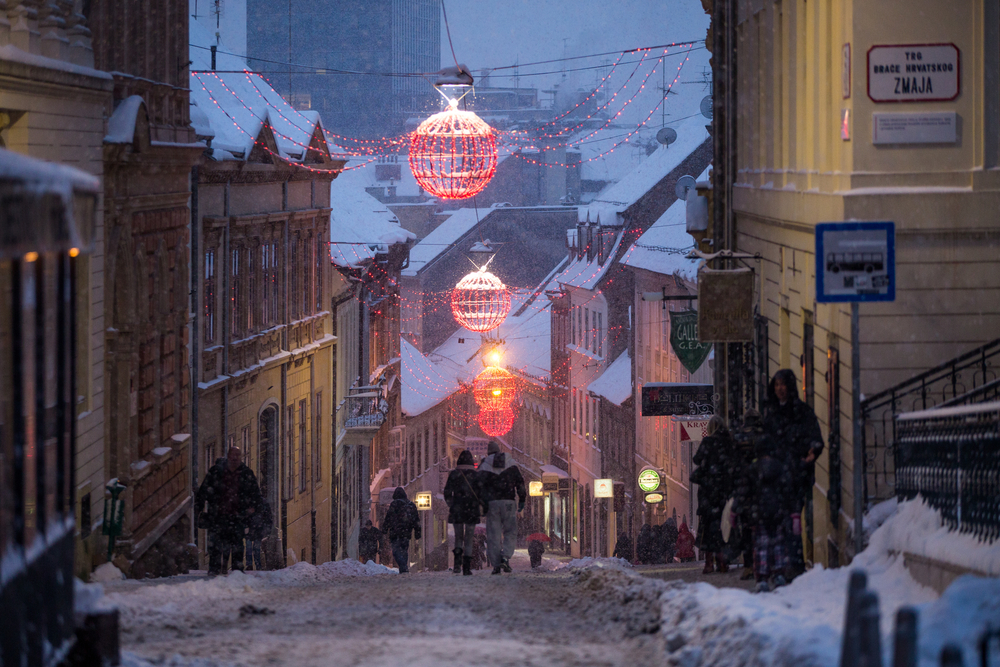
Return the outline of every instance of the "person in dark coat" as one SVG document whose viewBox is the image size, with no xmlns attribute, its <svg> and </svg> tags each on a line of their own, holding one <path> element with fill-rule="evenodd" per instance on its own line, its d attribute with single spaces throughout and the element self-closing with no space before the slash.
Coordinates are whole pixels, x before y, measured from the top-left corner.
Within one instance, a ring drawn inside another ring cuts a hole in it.
<svg viewBox="0 0 1000 667">
<path fill-rule="evenodd" d="M 786 526 L 791 548 L 791 577 L 804 571 L 805 565 L 801 535 L 802 511 L 806 513 L 808 520 L 813 521 L 809 515 L 815 478 L 815 462 L 824 447 L 818 420 L 813 409 L 799 398 L 796 379 L 792 370 L 782 368 L 774 376 L 768 387 L 768 397 L 764 417 L 764 430 L 775 439 L 778 445 L 788 452 L 792 460 L 793 485 L 797 493 L 796 506 L 788 517 Z"/>
<path fill-rule="evenodd" d="M 634 558 L 631 538 L 626 532 L 618 536 L 613 553 L 614 558 L 615 557 L 624 559 L 632 563 Z"/>
<path fill-rule="evenodd" d="M 209 470 L 195 496 L 195 509 L 199 527 L 208 530 L 209 575 L 225 574 L 231 558 L 233 570 L 244 570 L 244 540 L 249 531 L 248 522 L 254 514 L 261 511 L 264 503 L 257 480 L 250 468 L 242 463 L 241 450 L 237 447 L 230 447 L 225 458 L 220 458 Z"/>
<path fill-rule="evenodd" d="M 717 564 L 718 572 L 723 573 L 728 571 L 727 561 L 723 553 L 724 541 L 722 534 L 722 515 L 726 504 L 732 493 L 731 463 L 733 448 L 732 438 L 721 416 L 715 415 L 709 421 L 708 434 L 701 442 L 693 458 L 693 466 L 690 481 L 699 485 L 698 492 L 698 504 L 699 526 L 697 544 L 705 555 L 704 575 L 714 572 L 713 564 Z"/>
<path fill-rule="evenodd" d="M 392 553 L 401 574 L 409 572 L 409 544 L 412 534 L 415 539 L 420 540 L 422 536 L 419 514 L 415 504 L 409 500 L 405 491 L 402 487 L 397 487 L 393 494 L 393 499 L 382 522 L 383 533 L 388 536 L 392 547 Z"/>
<path fill-rule="evenodd" d="M 474 548 L 474 533 L 476 525 L 480 522 L 481 510 L 484 503 L 481 475 L 475 468 L 473 456 L 469 450 L 463 450 L 459 455 L 456 468 L 449 473 L 443 492 L 444 499 L 449 508 L 448 522 L 454 525 L 455 540 L 454 553 L 454 573 L 461 573 L 467 576 L 472 574 L 471 567 Z"/>
<path fill-rule="evenodd" d="M 677 546 L 677 556 L 681 562 L 690 562 L 694 561 L 695 557 L 694 545 L 695 539 L 688 527 L 686 521 L 682 521 L 681 525 L 678 531 Z"/>
<path fill-rule="evenodd" d="M 651 536 L 650 545 L 650 562 L 653 564 L 662 564 L 665 562 L 664 557 L 664 552 L 663 525 L 653 525 L 650 532 Z"/>
<path fill-rule="evenodd" d="M 650 564 L 652 560 L 653 538 L 651 526 L 647 523 L 641 526 L 636 545 L 636 555 L 637 561 L 641 564 Z"/>
<path fill-rule="evenodd" d="M 262 549 L 263 540 L 269 538 L 273 525 L 272 513 L 270 506 L 263 498 L 260 507 L 251 514 L 248 521 L 248 529 L 246 533 L 246 558 L 248 567 L 258 571 L 264 568 Z"/>
<path fill-rule="evenodd" d="M 755 447 L 755 458 L 752 467 L 753 490 L 749 497 L 751 504 L 749 511 L 756 524 L 754 535 L 755 545 L 754 570 L 758 593 L 769 590 L 768 580 L 773 576 L 776 587 L 786 584 L 785 576 L 790 565 L 788 538 L 785 533 L 786 523 L 785 519 L 798 499 L 797 491 L 791 483 L 796 462 L 782 446 L 768 434 L 763 434 L 757 440 Z M 743 511 L 743 507 L 738 507 L 737 512 Z"/>
<path fill-rule="evenodd" d="M 382 531 L 373 526 L 373 522 L 367 519 L 365 525 L 359 532 L 358 543 L 359 561 L 363 563 L 370 561 L 374 561 L 380 549 L 381 543 L 383 536 Z"/>
<path fill-rule="evenodd" d="M 661 534 L 663 553 L 663 559 L 665 563 L 669 564 L 674 562 L 677 545 L 678 531 L 675 519 L 671 517 L 666 520 L 661 529 Z"/>
<path fill-rule="evenodd" d="M 479 469 L 487 503 L 487 546 L 488 560 L 493 566 L 493 575 L 512 571 L 508 560 L 513 554 L 516 546 L 517 528 L 516 522 L 517 514 L 523 511 L 527 497 L 527 491 L 521 472 L 513 458 L 500 451 L 499 443 L 490 440 L 487 449 L 487 455 L 479 465 Z"/>
<path fill-rule="evenodd" d="M 527 549 L 529 556 L 530 564 L 533 570 L 541 566 L 542 558 L 545 550 L 545 546 L 543 540 L 529 540 Z"/>
<path fill-rule="evenodd" d="M 740 578 L 745 581 L 754 578 L 753 560 L 754 546 L 753 531 L 755 523 L 752 514 L 752 495 L 755 484 L 753 468 L 756 442 L 764 434 L 762 417 L 758 411 L 752 409 L 746 411 L 741 427 L 734 434 L 734 451 L 732 468 L 734 508 L 733 514 L 735 519 L 730 540 L 735 540 L 734 549 L 741 552 L 744 568 Z M 735 508 L 740 508 L 738 513 Z"/>
</svg>

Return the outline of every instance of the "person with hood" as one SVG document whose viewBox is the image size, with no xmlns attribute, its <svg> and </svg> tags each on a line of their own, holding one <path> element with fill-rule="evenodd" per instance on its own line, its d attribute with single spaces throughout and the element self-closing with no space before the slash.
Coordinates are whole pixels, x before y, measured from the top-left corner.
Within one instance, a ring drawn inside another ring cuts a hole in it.
<svg viewBox="0 0 1000 667">
<path fill-rule="evenodd" d="M 493 564 L 493 575 L 511 571 L 508 559 L 513 555 L 516 544 L 516 515 L 524 509 L 527 493 L 523 477 L 513 458 L 500 451 L 498 442 L 490 441 L 487 448 L 487 457 L 480 463 L 479 471 L 484 474 L 482 481 L 486 490 L 487 518 L 487 549 L 489 562 Z"/>
<path fill-rule="evenodd" d="M 751 409 L 746 411 L 741 427 L 734 434 L 733 477 L 734 485 L 733 496 L 734 500 L 732 513 L 735 518 L 730 540 L 734 543 L 735 550 L 741 551 L 744 568 L 740 578 L 745 581 L 754 578 L 753 559 L 754 548 L 753 529 L 755 524 L 752 514 L 752 495 L 755 484 L 753 477 L 753 464 L 755 457 L 755 445 L 764 432 L 762 418 L 758 411 Z"/>
<path fill-rule="evenodd" d="M 663 544 L 663 558 L 665 563 L 670 564 L 674 562 L 677 547 L 678 531 L 675 519 L 671 517 L 666 520 L 661 529 L 661 536 Z"/>
<path fill-rule="evenodd" d="M 695 539 L 688 527 L 686 521 L 682 521 L 681 525 L 678 531 L 677 544 L 677 556 L 681 562 L 690 562 L 694 561 L 695 557 L 694 545 Z"/>
<path fill-rule="evenodd" d="M 454 574 L 472 575 L 471 567 L 474 549 L 474 532 L 481 515 L 480 511 L 484 502 L 481 480 L 482 473 L 476 472 L 472 453 L 468 450 L 463 450 L 458 456 L 456 468 L 449 473 L 443 492 L 444 499 L 449 508 L 448 522 L 454 524 L 455 541 L 454 552 Z"/>
<path fill-rule="evenodd" d="M 383 533 L 388 536 L 392 549 L 393 557 L 397 564 L 401 574 L 409 572 L 409 544 L 412 534 L 415 539 L 420 540 L 422 536 L 419 514 L 415 504 L 409 500 L 405 491 L 402 487 L 396 487 L 393 495 L 393 499 L 382 522 Z"/>
<path fill-rule="evenodd" d="M 701 442 L 693 458 L 694 467 L 690 476 L 690 481 L 699 485 L 698 492 L 698 514 L 700 518 L 696 544 L 705 555 L 704 575 L 714 572 L 713 564 L 717 564 L 718 573 L 728 572 L 728 563 L 723 552 L 722 517 L 725 506 L 732 493 L 731 463 L 733 452 L 732 438 L 721 415 L 713 415 L 708 424 L 708 434 Z"/>
<path fill-rule="evenodd" d="M 643 564 L 650 564 L 652 561 L 653 537 L 652 530 L 650 524 L 646 523 L 641 526 L 636 545 L 636 558 L 638 563 Z"/>
<path fill-rule="evenodd" d="M 225 574 L 230 558 L 232 570 L 244 571 L 244 541 L 249 531 L 248 522 L 254 514 L 263 511 L 264 501 L 254 473 L 242 461 L 241 450 L 237 447 L 230 447 L 225 458 L 219 458 L 207 473 L 195 496 L 195 509 L 198 527 L 208 530 L 209 575 Z"/>
<path fill-rule="evenodd" d="M 779 446 L 787 451 L 792 461 L 792 483 L 796 496 L 795 505 L 787 519 L 788 536 L 790 541 L 791 575 L 795 576 L 805 570 L 805 563 L 801 533 L 802 513 L 811 521 L 812 491 L 815 480 L 815 462 L 824 447 L 819 422 L 812 408 L 799 398 L 795 374 L 789 369 L 780 369 L 773 377 L 768 388 L 768 398 L 764 415 L 764 431 L 773 437 Z"/>
<path fill-rule="evenodd" d="M 752 469 L 753 488 L 750 513 L 756 523 L 754 534 L 755 544 L 754 572 L 757 583 L 757 593 L 770 591 L 768 580 L 773 576 L 775 586 L 784 586 L 787 582 L 785 575 L 789 566 L 787 537 L 785 533 L 786 518 L 798 499 L 797 493 L 788 493 L 796 462 L 788 451 L 768 434 L 763 434 L 757 441 L 755 447 L 755 458 Z"/>
<path fill-rule="evenodd" d="M 370 561 L 374 561 L 380 549 L 380 543 L 382 540 L 382 531 L 373 526 L 373 522 L 370 519 L 365 521 L 365 525 L 359 532 L 358 543 L 359 561 L 363 563 Z"/>
<path fill-rule="evenodd" d="M 628 533 L 622 533 L 618 538 L 615 545 L 613 556 L 617 558 L 621 558 L 630 562 L 633 562 L 633 552 L 631 539 Z"/>
</svg>

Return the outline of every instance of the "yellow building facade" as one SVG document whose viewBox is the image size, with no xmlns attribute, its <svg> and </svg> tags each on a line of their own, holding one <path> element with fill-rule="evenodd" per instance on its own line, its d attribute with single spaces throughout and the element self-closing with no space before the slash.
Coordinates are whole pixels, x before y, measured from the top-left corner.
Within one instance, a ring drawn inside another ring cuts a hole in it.
<svg viewBox="0 0 1000 667">
<path fill-rule="evenodd" d="M 740 1 L 736 29 L 736 179 L 732 194 L 736 250 L 760 254 L 757 308 L 767 321 L 768 374 L 791 367 L 799 380 L 799 393 L 814 406 L 827 443 L 839 444 L 839 456 L 831 461 L 829 445 L 817 463 L 811 543 L 814 563 L 843 564 L 854 553 L 848 535 L 854 512 L 852 433 L 851 305 L 816 303 L 815 224 L 824 222 L 887 221 L 895 222 L 896 301 L 860 305 L 860 378 L 862 395 L 871 396 L 996 338 L 1000 323 L 1000 142 L 1000 71 L 1000 10 L 994 1 L 888 0 L 876 3 L 826 0 Z M 918 126 L 931 121 L 945 124 L 943 136 L 930 136 Z M 898 134 L 885 135 L 886 122 L 896 123 Z M 884 65 L 886 54 L 898 56 L 899 65 Z"/>
</svg>

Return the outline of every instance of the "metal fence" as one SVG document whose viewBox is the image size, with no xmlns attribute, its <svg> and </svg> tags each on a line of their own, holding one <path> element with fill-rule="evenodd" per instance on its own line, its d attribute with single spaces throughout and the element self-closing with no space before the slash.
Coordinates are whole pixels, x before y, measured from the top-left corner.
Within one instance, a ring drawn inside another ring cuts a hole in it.
<svg viewBox="0 0 1000 667">
<path fill-rule="evenodd" d="M 385 401 L 381 392 L 368 390 L 349 394 L 346 398 L 346 409 L 345 428 L 378 429 L 384 423 L 386 416 Z M 371 389 L 365 387 L 360 389 Z"/>
<path fill-rule="evenodd" d="M 861 401 L 863 433 L 865 498 L 869 502 L 877 502 L 897 495 L 896 467 L 897 427 L 896 418 L 899 414 L 941 406 L 980 403 L 995 397 L 1000 391 L 1000 338 Z"/>
<path fill-rule="evenodd" d="M 978 405 L 944 408 L 901 415 L 897 419 L 897 443 L 895 459 L 896 485 L 899 497 L 908 499 L 920 495 L 932 506 L 939 510 L 947 524 L 953 529 L 972 534 L 985 541 L 994 541 L 1000 534 L 1000 401 Z"/>
</svg>

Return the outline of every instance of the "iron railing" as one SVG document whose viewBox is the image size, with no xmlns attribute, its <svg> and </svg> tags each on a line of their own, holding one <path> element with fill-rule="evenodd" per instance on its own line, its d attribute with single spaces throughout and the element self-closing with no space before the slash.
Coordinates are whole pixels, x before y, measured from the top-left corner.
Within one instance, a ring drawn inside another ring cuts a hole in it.
<svg viewBox="0 0 1000 667">
<path fill-rule="evenodd" d="M 868 502 L 877 502 L 896 496 L 895 450 L 897 441 L 896 418 L 899 414 L 945 405 L 966 404 L 988 400 L 998 392 L 996 383 L 1000 377 L 1000 338 L 861 401 L 862 435 L 865 497 Z"/>
<path fill-rule="evenodd" d="M 911 499 L 919 495 L 940 512 L 946 523 L 951 529 L 972 534 L 982 540 L 991 542 L 1000 536 L 1000 401 L 978 405 L 944 408 L 901 415 L 896 419 L 898 436 L 895 459 L 897 493 L 901 499 Z"/>
<path fill-rule="evenodd" d="M 369 387 L 351 388 L 351 393 L 345 398 L 346 402 L 345 407 L 346 411 L 345 428 L 351 429 L 378 430 L 386 420 L 387 405 L 381 391 L 371 391 Z"/>
</svg>

